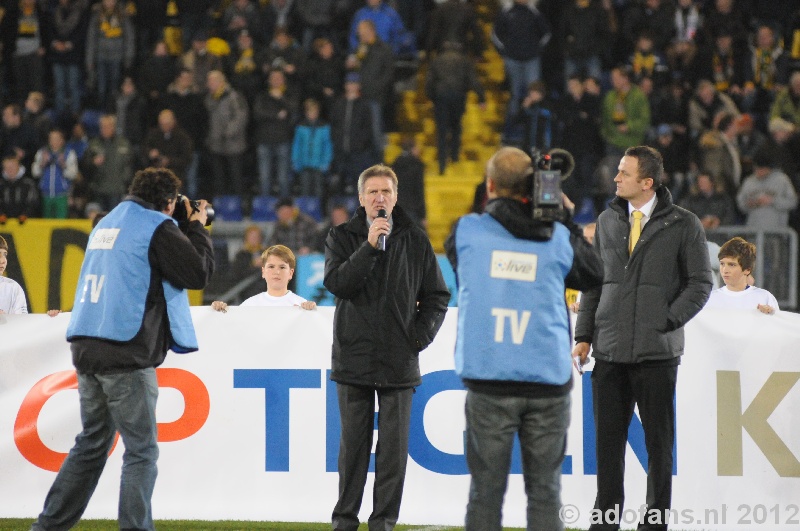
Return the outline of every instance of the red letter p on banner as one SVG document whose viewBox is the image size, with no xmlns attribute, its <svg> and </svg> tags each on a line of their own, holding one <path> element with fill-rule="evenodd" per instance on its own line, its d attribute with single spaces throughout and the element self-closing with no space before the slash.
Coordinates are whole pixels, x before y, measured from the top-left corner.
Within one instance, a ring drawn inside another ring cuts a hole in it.
<svg viewBox="0 0 800 531">
<path fill-rule="evenodd" d="M 58 392 L 78 388 L 77 373 L 73 370 L 54 373 L 42 379 L 34 385 L 23 400 L 14 425 L 14 439 L 17 447 L 23 457 L 36 466 L 48 471 L 57 472 L 68 454 L 55 451 L 45 445 L 38 433 L 38 419 L 46 402 Z M 159 387 L 173 387 L 183 394 L 185 405 L 183 415 L 172 423 L 158 423 L 159 442 L 175 441 L 187 438 L 195 433 L 206 423 L 210 408 L 210 400 L 207 388 L 199 378 L 191 372 L 180 369 L 168 368 L 156 369 Z M 118 433 L 111 451 L 113 452 L 119 437 Z"/>
</svg>

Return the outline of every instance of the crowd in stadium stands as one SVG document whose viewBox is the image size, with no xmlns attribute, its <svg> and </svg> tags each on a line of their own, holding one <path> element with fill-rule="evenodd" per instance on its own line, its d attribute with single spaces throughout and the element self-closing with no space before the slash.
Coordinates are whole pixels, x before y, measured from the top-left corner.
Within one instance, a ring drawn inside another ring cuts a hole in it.
<svg viewBox="0 0 800 531">
<path fill-rule="evenodd" d="M 385 132 L 403 127 L 395 122 L 395 81 L 413 79 L 417 68 L 426 68 L 428 96 L 433 101 L 441 170 L 459 157 L 462 115 L 468 90 L 485 93 L 472 68 L 483 60 L 487 44 L 472 0 L 0 0 L 0 100 L 2 104 L 0 217 L 84 217 L 89 209 L 110 209 L 121 199 L 136 169 L 154 165 L 174 169 L 189 197 L 318 196 L 325 212 L 327 196 L 353 193 L 359 171 L 383 159 Z M 699 214 L 707 228 L 734 223 L 799 227 L 795 193 L 800 181 L 800 11 L 796 3 L 747 0 L 516 0 L 489 5 L 492 44 L 503 58 L 508 96 L 502 143 L 543 150 L 562 146 L 574 155 L 577 169 L 564 188 L 577 205 L 597 214 L 613 191 L 612 179 L 621 154 L 629 146 L 648 143 L 662 151 L 672 198 Z M 417 146 L 409 145 L 402 156 L 419 158 Z"/>
</svg>

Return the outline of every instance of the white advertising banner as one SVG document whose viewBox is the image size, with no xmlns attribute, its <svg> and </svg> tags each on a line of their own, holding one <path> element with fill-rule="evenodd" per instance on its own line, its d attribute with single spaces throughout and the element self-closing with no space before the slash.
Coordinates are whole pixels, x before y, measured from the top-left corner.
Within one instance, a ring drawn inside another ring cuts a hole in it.
<svg viewBox="0 0 800 531">
<path fill-rule="evenodd" d="M 337 496 L 338 409 L 335 388 L 329 377 L 333 308 L 323 307 L 311 312 L 293 308 L 231 308 L 223 315 L 203 306 L 192 309 L 201 350 L 189 355 L 170 354 L 159 372 L 160 394 L 157 412 L 161 453 L 153 509 L 157 519 L 226 519 L 272 521 L 328 521 Z M 686 350 L 679 373 L 676 397 L 677 423 L 671 528 L 687 530 L 718 529 L 797 529 L 800 518 L 800 316 L 786 312 L 771 316 L 753 312 L 705 310 L 686 326 Z M 69 314 L 57 315 L 0 316 L 0 517 L 34 517 L 39 512 L 56 472 L 80 429 L 77 386 L 65 333 Z M 464 455 L 464 391 L 452 368 L 458 309 L 451 308 L 435 343 L 420 355 L 424 382 L 415 393 L 410 440 L 410 456 L 400 523 L 427 525 L 462 525 L 470 482 Z M 582 378 L 576 375 L 567 457 L 563 465 L 562 516 L 569 527 L 588 528 L 595 493 L 596 465 L 589 371 Z M 646 494 L 646 455 L 641 425 L 635 416 L 631 425 L 626 473 L 626 506 L 618 512 L 623 528 L 635 528 Z M 122 443 L 113 449 L 100 484 L 85 514 L 86 518 L 116 518 Z M 513 463 L 504 512 L 504 525 L 524 528 L 526 503 L 518 457 Z M 360 517 L 365 521 L 371 511 L 371 473 Z"/>
</svg>

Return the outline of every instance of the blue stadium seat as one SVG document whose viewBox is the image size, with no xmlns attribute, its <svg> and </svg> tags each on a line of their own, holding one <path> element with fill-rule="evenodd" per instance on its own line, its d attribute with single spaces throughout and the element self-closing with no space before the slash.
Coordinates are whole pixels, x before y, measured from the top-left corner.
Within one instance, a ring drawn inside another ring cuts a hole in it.
<svg viewBox="0 0 800 531">
<path fill-rule="evenodd" d="M 321 203 L 319 198 L 315 196 L 300 196 L 295 199 L 295 204 L 300 211 L 312 217 L 315 221 L 320 222 L 322 219 Z"/>
<path fill-rule="evenodd" d="M 242 204 L 241 197 L 236 195 L 215 196 L 212 203 L 215 210 L 216 218 L 223 221 L 242 221 L 243 217 L 242 210 Z"/>
<path fill-rule="evenodd" d="M 594 205 L 592 197 L 583 198 L 582 204 L 577 206 L 573 218 L 574 222 L 581 225 L 593 222 L 595 220 Z"/>
<path fill-rule="evenodd" d="M 252 203 L 251 220 L 258 222 L 272 222 L 277 220 L 275 205 L 278 201 L 277 197 L 261 195 L 253 197 Z"/>
<path fill-rule="evenodd" d="M 328 203 L 328 212 L 330 212 L 333 207 L 340 205 L 345 207 L 352 216 L 355 211 L 360 205 L 357 195 L 337 195 L 329 198 Z"/>
</svg>

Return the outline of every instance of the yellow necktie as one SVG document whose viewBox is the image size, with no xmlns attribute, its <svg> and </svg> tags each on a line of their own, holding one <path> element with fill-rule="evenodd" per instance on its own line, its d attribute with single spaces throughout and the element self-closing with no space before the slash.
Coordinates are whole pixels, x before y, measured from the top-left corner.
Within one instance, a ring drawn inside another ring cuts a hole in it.
<svg viewBox="0 0 800 531">
<path fill-rule="evenodd" d="M 633 221 L 630 232 L 629 245 L 629 254 L 632 252 L 640 237 L 641 233 L 641 220 L 643 216 L 643 212 L 636 210 L 632 211 Z"/>
</svg>

